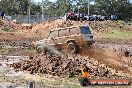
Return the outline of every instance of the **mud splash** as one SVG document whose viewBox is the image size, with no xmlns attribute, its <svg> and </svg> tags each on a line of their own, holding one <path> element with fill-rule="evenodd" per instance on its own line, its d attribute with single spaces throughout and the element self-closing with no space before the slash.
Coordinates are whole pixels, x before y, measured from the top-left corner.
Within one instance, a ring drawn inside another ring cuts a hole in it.
<svg viewBox="0 0 132 88">
<path fill-rule="evenodd" d="M 116 70 L 121 71 L 127 73 L 131 75 L 132 73 L 132 69 L 131 71 L 132 67 L 131 69 L 132 63 L 131 65 L 132 61 L 132 57 L 125 57 L 126 47 L 131 52 L 132 52 L 132 47 L 130 48 L 127 47 L 127 46 L 125 47 L 120 45 L 119 46 L 115 46 L 115 47 L 111 45 L 109 46 L 105 45 L 107 46 L 103 45 L 94 45 L 93 47 L 89 48 L 88 47 L 83 49 L 84 53 L 83 51 L 82 56 L 90 56 L 88 57 L 93 58 L 99 62 L 104 64 Z"/>
</svg>

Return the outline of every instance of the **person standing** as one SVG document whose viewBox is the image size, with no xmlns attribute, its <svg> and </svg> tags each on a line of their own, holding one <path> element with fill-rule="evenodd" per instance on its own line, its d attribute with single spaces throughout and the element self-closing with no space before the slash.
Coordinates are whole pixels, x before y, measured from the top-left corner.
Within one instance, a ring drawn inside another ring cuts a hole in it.
<svg viewBox="0 0 132 88">
<path fill-rule="evenodd" d="M 3 10 L 1 13 L 2 20 L 3 19 L 5 19 L 5 14 Z"/>
<path fill-rule="evenodd" d="M 0 11 L 0 17 L 1 15 L 1 9 Z"/>
<path fill-rule="evenodd" d="M 90 80 L 89 79 L 89 75 L 90 77 L 89 72 L 91 70 L 88 66 L 84 65 L 83 65 L 81 69 L 81 75 L 83 76 L 79 77 L 79 81 L 82 87 L 83 86 L 87 86 L 91 84 Z"/>
</svg>

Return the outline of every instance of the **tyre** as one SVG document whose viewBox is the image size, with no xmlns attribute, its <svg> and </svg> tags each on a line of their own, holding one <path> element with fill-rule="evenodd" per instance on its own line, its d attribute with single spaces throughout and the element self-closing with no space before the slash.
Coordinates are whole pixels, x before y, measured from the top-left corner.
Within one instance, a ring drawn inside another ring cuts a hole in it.
<svg viewBox="0 0 132 88">
<path fill-rule="evenodd" d="M 36 50 L 39 55 L 45 55 L 46 53 L 46 49 L 45 48 L 41 46 L 37 46 Z"/>
<path fill-rule="evenodd" d="M 79 48 L 77 44 L 73 42 L 71 42 L 67 44 L 67 52 L 71 54 L 78 54 L 79 52 Z"/>
</svg>

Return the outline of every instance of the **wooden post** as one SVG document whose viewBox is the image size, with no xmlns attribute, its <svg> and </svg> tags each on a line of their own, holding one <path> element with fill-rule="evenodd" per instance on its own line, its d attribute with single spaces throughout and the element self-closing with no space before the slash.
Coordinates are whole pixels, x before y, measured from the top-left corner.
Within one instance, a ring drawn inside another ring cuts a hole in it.
<svg viewBox="0 0 132 88">
<path fill-rule="evenodd" d="M 28 88 L 35 88 L 35 81 L 31 81 L 33 80 L 29 81 L 29 85 Z"/>
</svg>

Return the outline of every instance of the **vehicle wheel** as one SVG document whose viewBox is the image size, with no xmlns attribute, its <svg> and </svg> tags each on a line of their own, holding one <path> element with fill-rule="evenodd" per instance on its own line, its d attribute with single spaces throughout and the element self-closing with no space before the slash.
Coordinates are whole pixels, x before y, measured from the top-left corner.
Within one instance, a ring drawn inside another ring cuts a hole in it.
<svg viewBox="0 0 132 88">
<path fill-rule="evenodd" d="M 46 49 L 44 47 L 40 46 L 39 45 L 36 49 L 37 53 L 40 55 L 45 55 L 46 53 Z"/>
<path fill-rule="evenodd" d="M 78 54 L 79 52 L 79 48 L 77 44 L 73 42 L 71 42 L 67 44 L 67 49 L 68 53 L 74 54 Z"/>
</svg>

